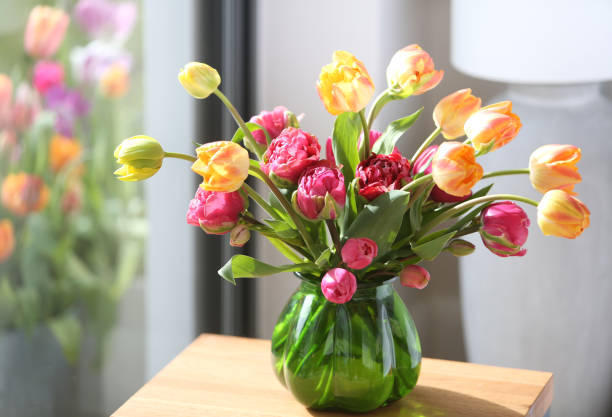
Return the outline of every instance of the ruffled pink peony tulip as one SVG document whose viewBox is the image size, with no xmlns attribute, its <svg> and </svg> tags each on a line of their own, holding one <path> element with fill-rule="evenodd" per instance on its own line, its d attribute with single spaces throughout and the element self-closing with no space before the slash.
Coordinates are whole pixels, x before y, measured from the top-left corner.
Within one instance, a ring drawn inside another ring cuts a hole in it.
<svg viewBox="0 0 612 417">
<path fill-rule="evenodd" d="M 327 300 L 333 303 L 339 304 L 343 304 L 351 300 L 357 288 L 357 282 L 355 277 L 351 272 L 341 268 L 333 268 L 325 274 L 321 282 L 321 288 L 324 295 Z"/>
<path fill-rule="evenodd" d="M 57 51 L 63 40 L 70 20 L 69 16 L 62 10 L 57 8 L 38 5 L 31 10 L 26 27 L 24 39 L 24 46 L 27 53 L 34 58 L 45 59 L 50 57 Z"/>
<path fill-rule="evenodd" d="M 482 226 L 480 230 L 480 235 L 485 246 L 492 252 L 500 257 L 517 256 L 524 256 L 527 250 L 522 248 L 528 236 L 528 228 L 530 221 L 523 209 L 514 203 L 509 201 L 504 201 L 491 204 L 481 212 L 481 216 Z"/>
<path fill-rule="evenodd" d="M 316 137 L 298 128 L 289 127 L 283 130 L 276 139 L 272 141 L 265 154 L 261 168 L 279 187 L 288 188 L 296 185 L 300 176 L 306 168 L 319 160 L 320 154 L 320 146 Z"/>
<path fill-rule="evenodd" d="M 424 268 L 418 265 L 409 265 L 402 270 L 400 274 L 400 281 L 401 285 L 413 288 L 422 289 L 426 287 L 430 279 L 430 275 L 428 271 Z"/>
<path fill-rule="evenodd" d="M 418 173 L 422 173 L 426 175 L 432 173 L 431 159 L 438 149 L 438 145 L 434 145 L 425 149 L 414 162 L 412 168 L 412 175 L 414 176 Z M 430 194 L 430 198 L 434 201 L 442 203 L 451 203 L 464 201 L 472 196 L 472 192 L 464 196 L 459 197 L 446 193 L 437 186 L 434 186 Z"/>
<path fill-rule="evenodd" d="M 322 161 L 306 169 L 300 178 L 298 184 L 298 188 L 295 194 L 295 203 L 298 212 L 308 219 L 336 219 L 340 210 L 345 207 L 346 193 L 344 182 L 344 178 L 340 170 L 325 161 Z"/>
<path fill-rule="evenodd" d="M 397 190 L 410 181 L 410 164 L 408 160 L 399 154 L 383 155 L 372 154 L 369 158 L 358 164 L 356 171 L 356 176 L 359 180 L 359 194 L 369 201 L 373 200 L 380 195 L 391 190 Z"/>
<path fill-rule="evenodd" d="M 288 109 L 282 106 L 277 106 L 271 111 L 263 111 L 251 118 L 249 122 L 255 123 L 265 128 L 269 135 L 271 140 L 275 139 L 285 128 L 289 127 L 290 122 L 289 117 L 290 113 Z M 252 133 L 257 143 L 267 146 L 265 134 L 262 130 L 253 131 Z"/>
<path fill-rule="evenodd" d="M 37 91 L 43 95 L 52 87 L 63 84 L 64 78 L 64 70 L 61 64 L 51 61 L 40 61 L 34 66 L 33 83 Z"/>
<path fill-rule="evenodd" d="M 371 264 L 373 259 L 377 256 L 378 252 L 377 244 L 373 240 L 366 238 L 351 238 L 346 241 L 341 251 L 342 261 L 350 268 L 359 270 L 365 268 Z"/>
<path fill-rule="evenodd" d="M 222 192 L 206 191 L 199 186 L 194 198 L 191 200 L 187 214 L 187 222 L 192 225 L 201 227 L 207 234 L 223 234 L 227 233 L 237 225 L 240 214 L 246 209 L 246 202 L 238 191 L 226 193 Z"/>
</svg>

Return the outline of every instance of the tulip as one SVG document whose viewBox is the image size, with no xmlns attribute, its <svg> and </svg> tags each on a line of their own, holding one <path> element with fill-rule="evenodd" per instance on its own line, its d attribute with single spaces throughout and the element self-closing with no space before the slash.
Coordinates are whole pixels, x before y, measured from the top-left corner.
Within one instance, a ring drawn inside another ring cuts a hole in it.
<svg viewBox="0 0 612 417">
<path fill-rule="evenodd" d="M 214 92 L 220 84 L 221 79 L 216 69 L 213 68 L 206 64 L 197 62 L 189 62 L 184 68 L 180 70 L 178 77 L 179 81 L 188 93 L 195 98 L 202 99 L 206 98 Z"/>
<path fill-rule="evenodd" d="M 526 252 L 522 247 L 527 240 L 530 221 L 527 215 L 523 209 L 511 201 L 504 201 L 494 203 L 485 208 L 481 213 L 481 220 L 482 226 L 479 232 L 485 246 L 493 253 L 501 257 L 516 256 L 524 256 Z"/>
<path fill-rule="evenodd" d="M 396 190 L 401 188 L 410 181 L 410 164 L 408 160 L 402 156 L 398 154 L 385 155 L 381 154 L 372 154 L 369 158 L 358 164 L 356 171 L 356 178 L 358 178 L 359 194 L 371 202 L 380 195 L 391 190 Z"/>
<path fill-rule="evenodd" d="M 456 256 L 460 257 L 469 255 L 475 251 L 475 245 L 468 241 L 461 239 L 455 239 L 450 242 L 446 248 L 447 251 Z"/>
<path fill-rule="evenodd" d="M 206 191 L 232 192 L 239 189 L 248 175 L 249 165 L 249 158 L 248 151 L 236 143 L 229 141 L 217 141 L 204 144 L 196 149 L 198 159 L 192 166 L 192 170 L 203 177 L 203 181 L 200 186 Z"/>
<path fill-rule="evenodd" d="M 40 5 L 33 8 L 29 15 L 25 31 L 24 44 L 26 52 L 31 56 L 35 58 L 44 59 L 48 58 L 56 52 L 64 38 L 66 30 L 70 20 L 69 16 L 61 9 Z"/>
<path fill-rule="evenodd" d="M 82 203 L 82 189 L 81 184 L 77 183 L 68 186 L 61 200 L 61 208 L 63 213 L 68 214 L 72 214 L 80 210 Z"/>
<path fill-rule="evenodd" d="M 240 214 L 246 209 L 247 202 L 238 191 L 232 192 L 223 192 L 207 191 L 199 186 L 194 198 L 190 202 L 186 218 L 188 224 L 201 227 L 206 233 L 219 235 L 229 233 L 238 223 Z"/>
<path fill-rule="evenodd" d="M 121 42 L 127 38 L 133 29 L 138 14 L 137 5 L 133 2 L 112 2 L 108 0 L 79 0 L 74 9 L 74 15 L 75 19 L 84 31 L 92 38 L 109 37 L 113 40 Z"/>
<path fill-rule="evenodd" d="M 465 135 L 464 126 L 467 119 L 474 113 L 480 109 L 481 103 L 481 99 L 472 95 L 469 88 L 456 91 L 440 100 L 434 109 L 433 118 L 436 125 L 441 131 L 445 139 L 455 139 Z"/>
<path fill-rule="evenodd" d="M 371 99 L 374 93 L 374 83 L 363 63 L 350 53 L 345 51 L 334 51 L 332 59 L 332 63 L 325 65 L 321 70 L 317 84 L 317 89 L 319 96 L 328 112 L 334 115 L 338 115 L 344 112 L 358 112 L 365 108 L 367 104 Z"/>
<path fill-rule="evenodd" d="M 4 74 L 0 74 L 0 129 L 3 129 L 9 127 L 11 123 L 12 111 L 12 100 L 13 86 L 12 82 L 10 78 Z"/>
<path fill-rule="evenodd" d="M 263 111 L 251 118 L 249 122 L 258 124 L 266 130 L 271 140 L 275 139 L 286 128 L 291 126 L 292 122 L 296 122 L 295 116 L 286 108 L 282 106 L 277 106 L 271 111 Z M 262 145 L 267 146 L 266 136 L 264 132 L 260 130 L 251 132 L 257 143 Z"/>
<path fill-rule="evenodd" d="M 571 145 L 544 145 L 535 150 L 530 156 L 529 165 L 529 173 L 532 186 L 537 190 L 542 193 L 555 189 L 562 190 L 572 195 L 576 194 L 573 190 L 575 185 L 581 181 L 581 177 L 576 166 L 581 157 L 581 149 Z"/>
<path fill-rule="evenodd" d="M 27 83 L 21 83 L 17 88 L 14 106 L 12 112 L 12 123 L 15 128 L 20 131 L 24 131 L 33 123 L 41 108 L 40 99 L 36 91 L 32 89 Z"/>
<path fill-rule="evenodd" d="M 439 147 L 432 159 L 432 173 L 435 184 L 443 191 L 454 196 L 460 197 L 468 195 L 471 191 L 471 188 L 483 177 L 483 169 L 475 160 L 474 148 L 468 145 L 458 142 L 444 142 Z"/>
<path fill-rule="evenodd" d="M 82 148 L 78 141 L 57 134 L 51 139 L 49 151 L 49 162 L 52 171 L 57 173 L 64 167 L 80 157 L 82 152 Z"/>
<path fill-rule="evenodd" d="M 242 247 L 250 240 L 251 234 L 249 229 L 245 225 L 237 224 L 230 232 L 230 245 L 234 247 Z"/>
<path fill-rule="evenodd" d="M 436 71 L 433 61 L 429 54 L 416 44 L 412 44 L 396 52 L 392 58 L 386 70 L 387 82 L 391 96 L 395 98 L 406 98 L 412 95 L 420 95 L 436 87 L 441 81 L 445 71 Z"/>
<path fill-rule="evenodd" d="M 432 145 L 425 149 L 417 158 L 413 163 L 412 170 L 412 175 L 414 176 L 419 173 L 426 175 L 432 173 L 432 167 L 431 160 L 438 148 L 438 145 Z M 430 194 L 430 199 L 436 202 L 445 203 L 460 202 L 466 200 L 472 195 L 471 191 L 467 194 L 463 196 L 455 196 L 447 193 L 442 190 L 435 184 Z"/>
<path fill-rule="evenodd" d="M 113 173 L 122 181 L 139 181 L 153 176 L 161 167 L 165 153 L 158 141 L 150 137 L 143 135 L 139 135 L 123 140 L 115 150 L 114 155 L 118 163 L 124 165 Z"/>
<path fill-rule="evenodd" d="M 11 257 L 15 246 L 13 225 L 11 221 L 7 219 L 2 219 L 0 222 L 0 263 L 4 262 Z"/>
<path fill-rule="evenodd" d="M 76 89 L 70 89 L 63 85 L 56 85 L 48 90 L 45 96 L 45 104 L 48 109 L 55 113 L 56 118 L 55 125 L 55 130 L 62 135 L 70 137 L 74 135 L 74 128 L 79 118 L 83 117 L 89 112 L 90 104 L 86 98 Z"/>
<path fill-rule="evenodd" d="M 32 174 L 27 174 L 22 172 L 17 174 L 10 174 L 6 176 L 2 184 L 1 197 L 3 206 L 16 215 L 22 217 L 30 213 L 42 211 L 47 205 L 49 198 L 49 189 L 39 176 Z"/>
<path fill-rule="evenodd" d="M 465 123 L 464 127 L 466 135 L 480 155 L 499 148 L 510 142 L 518 133 L 522 125 L 518 116 L 511 112 L 512 108 L 512 104 L 509 100 L 484 107 L 470 116 Z"/>
<path fill-rule="evenodd" d="M 365 268 L 370 265 L 378 253 L 378 249 L 377 245 L 373 240 L 366 238 L 349 238 L 341 249 L 342 261 L 350 268 L 359 270 Z"/>
<path fill-rule="evenodd" d="M 290 188 L 296 185 L 300 176 L 307 167 L 319 161 L 320 153 L 320 146 L 316 137 L 298 128 L 289 127 L 283 130 L 276 139 L 273 140 L 264 155 L 261 167 L 264 172 L 268 175 L 276 185 L 282 188 Z"/>
<path fill-rule="evenodd" d="M 348 270 L 340 268 L 333 268 L 326 273 L 322 279 L 321 284 L 322 293 L 328 301 L 338 304 L 343 304 L 351 300 L 357 288 L 357 282 L 355 276 Z"/>
<path fill-rule="evenodd" d="M 573 239 L 580 235 L 590 224 L 590 211 L 581 201 L 562 190 L 552 190 L 545 193 L 542 199 L 538 205 L 537 216 L 538 224 L 543 234 Z"/>
<path fill-rule="evenodd" d="M 345 205 L 346 193 L 344 182 L 344 178 L 340 170 L 330 164 L 318 163 L 306 169 L 299 179 L 297 190 L 293 194 L 292 202 L 297 212 L 309 220 L 336 219 Z"/>
<path fill-rule="evenodd" d="M 400 273 L 400 281 L 401 285 L 412 288 L 423 289 L 427 286 L 430 279 L 430 275 L 428 271 L 424 268 L 420 266 L 416 265 L 409 265 L 404 268 Z"/>
<path fill-rule="evenodd" d="M 63 84 L 64 78 L 64 70 L 61 64 L 51 61 L 40 61 L 36 63 L 33 72 L 33 83 L 36 89 L 39 93 L 44 94 L 51 88 L 54 86 Z"/>
<path fill-rule="evenodd" d="M 129 74 L 127 68 L 120 64 L 114 64 L 106 70 L 100 78 L 99 87 L 103 96 L 110 98 L 120 98 L 125 94 L 129 87 Z"/>
<path fill-rule="evenodd" d="M 70 59 L 72 69 L 71 73 L 75 80 L 79 83 L 94 85 L 99 84 L 102 79 L 113 66 L 121 66 L 127 75 L 132 68 L 133 60 L 131 54 L 123 49 L 120 45 L 99 40 L 95 40 L 83 47 L 76 47 L 71 50 Z"/>
</svg>

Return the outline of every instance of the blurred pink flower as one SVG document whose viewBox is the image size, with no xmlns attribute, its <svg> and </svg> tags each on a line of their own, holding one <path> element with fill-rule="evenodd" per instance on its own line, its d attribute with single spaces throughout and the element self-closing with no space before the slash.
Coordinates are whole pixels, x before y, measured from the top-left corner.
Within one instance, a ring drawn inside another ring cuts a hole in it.
<svg viewBox="0 0 612 417">
<path fill-rule="evenodd" d="M 136 3 L 130 1 L 117 3 L 106 0 L 80 0 L 76 5 L 74 9 L 74 16 L 80 27 L 92 38 L 102 38 L 117 41 L 124 41 L 131 33 L 133 29 L 138 15 L 138 11 Z"/>
<path fill-rule="evenodd" d="M 42 94 L 46 93 L 51 87 L 62 84 L 64 80 L 64 71 L 62 65 L 59 63 L 51 61 L 38 61 L 34 67 L 33 72 L 33 83 L 38 92 Z"/>
<path fill-rule="evenodd" d="M 53 55 L 59 48 L 64 38 L 70 19 L 68 15 L 63 10 L 52 7 L 39 5 L 33 8 L 29 15 L 24 36 L 24 44 L 25 50 L 30 56 L 40 59 L 46 59 Z"/>
<path fill-rule="evenodd" d="M 40 98 L 38 94 L 29 84 L 23 83 L 18 85 L 15 97 L 15 101 L 12 114 L 12 124 L 15 129 L 22 131 L 28 128 L 32 124 L 39 112 L 41 107 Z"/>
<path fill-rule="evenodd" d="M 114 44 L 96 40 L 83 47 L 77 47 L 72 50 L 70 57 L 72 70 L 72 74 L 77 82 L 88 84 L 97 84 L 103 76 L 111 67 L 119 65 L 123 67 L 128 73 L 131 69 L 132 63 L 132 59 L 131 54 Z"/>
<path fill-rule="evenodd" d="M 4 74 L 0 74 L 0 129 L 6 128 L 10 126 L 11 122 L 12 112 L 12 104 L 13 86 L 12 82 L 10 78 Z"/>
</svg>

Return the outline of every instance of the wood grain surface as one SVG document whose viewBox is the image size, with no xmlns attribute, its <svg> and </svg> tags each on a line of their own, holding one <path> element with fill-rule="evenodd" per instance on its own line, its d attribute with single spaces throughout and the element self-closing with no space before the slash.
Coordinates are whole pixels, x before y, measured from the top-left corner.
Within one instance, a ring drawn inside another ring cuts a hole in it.
<svg viewBox="0 0 612 417">
<path fill-rule="evenodd" d="M 187 417 L 216 416 L 225 417 L 248 416 L 321 416 L 328 417 L 346 415 L 341 413 L 317 412 L 303 408 L 278 381 L 273 373 L 271 364 L 270 341 L 204 334 L 199 337 L 157 375 L 128 400 L 112 417 Z M 551 373 L 489 366 L 424 358 L 421 375 L 416 388 L 400 401 L 369 414 L 374 416 L 435 417 L 463 416 L 468 417 L 543 417 L 550 406 L 553 395 L 553 377 Z"/>
</svg>

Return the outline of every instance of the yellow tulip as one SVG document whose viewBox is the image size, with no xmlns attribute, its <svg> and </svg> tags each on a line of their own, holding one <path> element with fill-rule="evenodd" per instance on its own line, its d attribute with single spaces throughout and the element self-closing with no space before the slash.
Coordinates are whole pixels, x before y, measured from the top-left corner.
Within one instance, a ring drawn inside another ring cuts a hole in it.
<svg viewBox="0 0 612 417">
<path fill-rule="evenodd" d="M 555 189 L 563 190 L 569 194 L 576 195 L 573 191 L 574 185 L 581 181 L 581 177 L 576 166 L 581 157 L 581 149 L 571 145 L 544 145 L 535 150 L 530 156 L 529 165 L 529 173 L 532 186 L 537 190 L 542 193 Z"/>
<path fill-rule="evenodd" d="M 542 199 L 538 205 L 537 216 L 537 222 L 543 234 L 573 239 L 580 235 L 590 224 L 590 211 L 581 201 L 562 190 L 552 190 L 545 193 Z"/>
<path fill-rule="evenodd" d="M 194 97 L 200 99 L 206 98 L 214 92 L 220 84 L 221 79 L 216 69 L 213 68 L 206 64 L 197 62 L 189 62 L 184 68 L 180 70 L 178 77 L 179 81 L 188 93 Z"/>
<path fill-rule="evenodd" d="M 440 83 L 444 75 L 444 71 L 436 70 L 433 60 L 428 53 L 416 44 L 412 44 L 401 49 L 394 54 L 386 70 L 387 82 L 391 95 L 396 98 L 404 98 L 414 95 L 420 95 L 432 89 Z"/>
<path fill-rule="evenodd" d="M 482 178 L 483 170 L 481 166 L 476 162 L 474 150 L 471 146 L 458 142 L 451 141 L 442 143 L 434 155 L 432 161 L 432 173 L 435 184 L 443 191 L 454 196 L 462 197 L 470 194 L 472 187 Z"/>
<path fill-rule="evenodd" d="M 149 178 L 155 174 L 161 167 L 165 153 L 158 141 L 148 136 L 141 135 L 128 138 L 121 142 L 114 152 L 114 156 L 119 164 L 124 164 L 121 168 L 117 169 L 114 173 L 122 181 L 137 181 Z"/>
<path fill-rule="evenodd" d="M 433 118 L 436 125 L 441 131 L 445 139 L 455 139 L 465 135 L 464 126 L 465 122 L 472 114 L 480 109 L 481 103 L 481 99 L 472 95 L 469 88 L 456 91 L 440 100 L 434 109 Z"/>
<path fill-rule="evenodd" d="M 248 175 L 249 163 L 249 158 L 248 151 L 236 143 L 229 141 L 217 141 L 204 144 L 196 149 L 198 159 L 192 166 L 192 170 L 203 177 L 203 181 L 200 186 L 206 191 L 231 192 L 238 190 L 242 185 Z"/>
<path fill-rule="evenodd" d="M 522 125 L 518 116 L 511 112 L 513 104 L 509 101 L 503 101 L 482 108 L 470 116 L 467 120 L 464 126 L 465 133 L 474 147 L 479 153 L 483 154 L 499 148 L 510 142 L 518 133 Z"/>
</svg>

